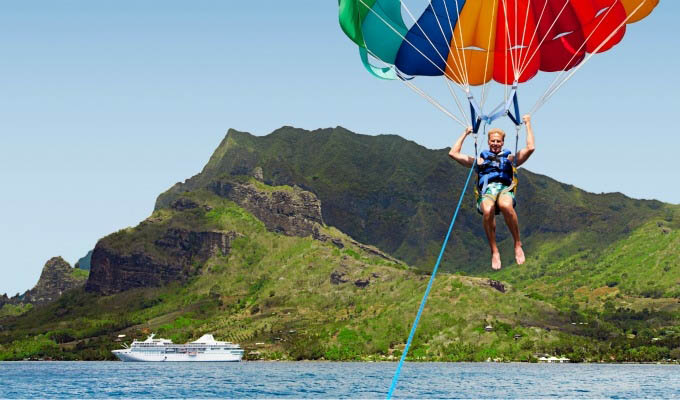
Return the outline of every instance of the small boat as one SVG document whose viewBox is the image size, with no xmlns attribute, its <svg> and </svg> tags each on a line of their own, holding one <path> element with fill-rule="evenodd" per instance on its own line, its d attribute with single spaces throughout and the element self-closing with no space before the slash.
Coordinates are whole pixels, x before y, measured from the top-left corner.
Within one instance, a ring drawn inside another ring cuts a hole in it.
<svg viewBox="0 0 680 400">
<path fill-rule="evenodd" d="M 216 341 L 212 334 L 207 334 L 195 341 L 184 344 L 174 344 L 172 340 L 159 338 L 155 339 L 152 333 L 146 340 L 142 341 L 134 340 L 130 346 L 126 346 L 122 349 L 111 351 L 122 361 L 153 362 L 173 361 L 176 362 L 182 362 L 186 361 L 195 362 L 238 362 L 242 359 L 244 350 L 237 344 L 221 341 Z"/>
</svg>

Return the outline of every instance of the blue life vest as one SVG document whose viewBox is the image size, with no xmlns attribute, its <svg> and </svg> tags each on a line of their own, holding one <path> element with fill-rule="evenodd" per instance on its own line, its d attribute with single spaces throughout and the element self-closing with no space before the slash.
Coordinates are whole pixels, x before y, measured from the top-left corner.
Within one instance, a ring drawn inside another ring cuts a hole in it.
<svg viewBox="0 0 680 400">
<path fill-rule="evenodd" d="M 511 153 L 508 149 L 503 149 L 500 153 L 496 154 L 488 150 L 483 151 L 479 156 L 485 161 L 481 164 L 476 163 L 476 168 L 478 175 L 478 189 L 480 190 L 480 194 L 483 195 L 487 185 L 493 182 L 499 182 L 509 187 L 513 182 L 513 164 L 508 158 Z"/>
</svg>

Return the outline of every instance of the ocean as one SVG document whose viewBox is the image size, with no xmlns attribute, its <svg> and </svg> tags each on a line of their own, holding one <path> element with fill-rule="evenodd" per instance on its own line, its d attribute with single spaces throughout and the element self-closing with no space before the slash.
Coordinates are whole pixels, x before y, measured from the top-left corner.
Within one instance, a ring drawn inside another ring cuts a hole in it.
<svg viewBox="0 0 680 400">
<path fill-rule="evenodd" d="M 385 398 L 397 363 L 267 362 L 215 363 L 134 363 L 112 362 L 0 362 L 0 398 Z M 393 398 L 676 398 L 680 398 L 680 365 L 599 364 L 460 363 L 406 363 Z"/>
</svg>

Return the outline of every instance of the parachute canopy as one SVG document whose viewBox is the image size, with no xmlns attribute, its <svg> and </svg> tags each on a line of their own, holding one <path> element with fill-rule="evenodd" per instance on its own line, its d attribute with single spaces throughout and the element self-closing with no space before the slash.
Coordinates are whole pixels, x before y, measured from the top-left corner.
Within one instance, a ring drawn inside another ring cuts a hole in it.
<svg viewBox="0 0 680 400">
<path fill-rule="evenodd" d="M 482 85 L 492 80 L 507 85 L 528 81 L 540 71 L 567 71 L 581 64 L 589 53 L 598 53 L 610 49 L 622 40 L 627 24 L 639 21 L 651 13 L 659 0 L 430 0 L 422 12 L 414 16 L 406 0 L 339 0 L 340 24 L 347 36 L 359 46 L 364 64 L 376 76 L 386 79 L 396 79 L 407 76 L 444 76 L 460 85 L 471 86 Z M 388 64 L 382 67 L 372 65 L 368 56 Z"/>
</svg>

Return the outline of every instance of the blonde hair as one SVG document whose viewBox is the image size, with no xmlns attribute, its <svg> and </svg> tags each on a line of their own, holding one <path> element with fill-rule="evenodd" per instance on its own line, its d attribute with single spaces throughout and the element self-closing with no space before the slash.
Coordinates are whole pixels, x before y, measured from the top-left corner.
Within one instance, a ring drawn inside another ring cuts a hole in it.
<svg viewBox="0 0 680 400">
<path fill-rule="evenodd" d="M 493 128 L 489 130 L 487 135 L 488 135 L 489 139 L 492 134 L 499 134 L 504 142 L 505 137 L 505 133 L 502 129 L 498 128 Z"/>
</svg>

